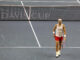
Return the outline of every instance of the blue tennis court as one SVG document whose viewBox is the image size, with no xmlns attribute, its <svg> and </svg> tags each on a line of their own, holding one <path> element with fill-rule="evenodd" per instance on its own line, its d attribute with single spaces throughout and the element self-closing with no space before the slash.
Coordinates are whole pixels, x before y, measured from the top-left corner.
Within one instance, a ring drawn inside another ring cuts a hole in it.
<svg viewBox="0 0 80 60">
<path fill-rule="evenodd" d="M 0 59 L 3 60 L 79 60 L 80 58 L 80 40 L 80 16 L 80 4 L 76 1 L 78 0 L 61 0 L 61 3 L 60 0 L 50 0 L 48 3 L 48 0 L 46 1 L 36 0 L 19 1 L 21 0 L 15 1 L 11 1 L 11 0 L 6 1 L 2 0 L 4 1 L 0 1 Z M 62 53 L 61 57 L 57 58 L 56 58 L 55 41 L 53 37 L 53 28 L 54 26 L 57 22 L 58 17 L 63 18 L 63 23 L 65 24 L 67 33 L 67 39 L 65 44 L 64 45 L 64 50 L 63 48 Z M 59 15 L 60 14 L 62 15 Z"/>
</svg>

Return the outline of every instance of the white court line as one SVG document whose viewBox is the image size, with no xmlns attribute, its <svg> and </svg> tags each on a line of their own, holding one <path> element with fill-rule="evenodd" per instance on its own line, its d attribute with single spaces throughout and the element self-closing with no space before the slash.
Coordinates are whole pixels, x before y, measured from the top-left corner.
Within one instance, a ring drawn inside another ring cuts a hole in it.
<svg viewBox="0 0 80 60">
<path fill-rule="evenodd" d="M 80 5 L 80 0 L 78 0 L 77 1 Z"/>
<path fill-rule="evenodd" d="M 56 47 L 0 47 L 1 48 L 21 48 L 19 49 L 25 48 L 23 49 L 29 48 L 34 49 L 32 48 L 36 49 L 34 48 L 41 49 L 47 49 L 47 48 L 51 49 Z M 80 47 L 65 47 L 63 48 L 75 49 L 80 49 Z"/>
<path fill-rule="evenodd" d="M 29 17 L 26 10 L 22 1 L 21 0 L 22 7 L 23 5 L 24 10 L 29 22 L 30 26 L 35 37 L 39 47 L 41 47 L 40 43 L 39 42 L 38 38 L 35 32 L 32 24 L 30 20 L 30 13 L 32 12 L 29 12 Z M 30 10 L 32 9 L 30 8 L 29 8 Z"/>
<path fill-rule="evenodd" d="M 72 2 L 73 3 L 77 1 L 25 1 L 27 0 L 23 1 L 24 2 L 63 2 L 67 3 Z M 15 1 L 19 2 L 17 1 L 22 2 L 19 0 L 14 1 L 16 0 L 12 1 L 11 2 L 17 2 Z M 4 2 L 10 2 L 10 1 L 11 0 L 7 0 L 7 1 Z M 4 1 L 3 0 L 0 0 L 0 1 Z"/>
<path fill-rule="evenodd" d="M 75 3 L 77 1 L 22 1 L 25 2 L 60 2 L 71 3 Z"/>
</svg>

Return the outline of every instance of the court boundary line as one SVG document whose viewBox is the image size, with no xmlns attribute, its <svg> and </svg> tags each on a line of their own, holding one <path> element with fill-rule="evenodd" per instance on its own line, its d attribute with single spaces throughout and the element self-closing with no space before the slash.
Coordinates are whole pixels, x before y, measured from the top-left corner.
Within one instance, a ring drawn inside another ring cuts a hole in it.
<svg viewBox="0 0 80 60">
<path fill-rule="evenodd" d="M 58 7 L 72 7 L 75 6 L 73 7 L 79 6 L 80 8 L 80 5 L 37 5 L 39 6 L 33 5 L 34 6 L 30 5 L 25 5 L 25 7 L 31 7 L 29 6 L 37 8 L 35 7 L 53 7 L 51 8 Z M 14 7 L 22 7 L 22 5 L 0 5 L 0 6 L 4 7 L 2 6 L 9 7 L 7 6 Z"/>
<path fill-rule="evenodd" d="M 35 48 L 40 49 L 51 49 L 56 47 L 47 47 L 49 46 L 43 47 L 37 47 L 35 46 L 31 47 L 27 47 L 21 46 L 23 47 L 0 47 L 1 48 L 17 48 L 21 49 L 19 48 L 23 49 L 21 48 L 27 49 L 25 48 L 37 49 Z M 75 49 L 80 49 L 80 47 L 62 47 L 64 48 Z"/>
<path fill-rule="evenodd" d="M 32 24 L 30 20 L 30 16 L 31 12 L 29 12 L 29 17 L 28 15 L 23 3 L 23 1 L 21 1 L 21 3 L 22 5 L 27 18 L 28 18 L 28 22 L 29 22 L 31 28 L 36 40 L 39 47 L 41 47 L 40 43 L 36 34 Z M 29 9 L 30 10 L 31 10 L 30 6 Z"/>
<path fill-rule="evenodd" d="M 80 5 L 72 5 L 68 4 L 70 5 L 37 5 L 39 6 L 33 5 L 34 6 L 30 5 L 25 5 L 25 7 L 30 7 L 28 6 L 35 7 L 62 7 L 75 6 L 80 6 Z M 72 3 L 77 3 L 75 2 L 80 3 L 78 2 L 79 0 L 75 1 L 22 1 L 25 2 L 37 2 L 35 3 L 39 2 L 37 3 L 41 2 L 45 3 L 43 2 L 47 3 L 46 2 L 52 3 L 50 2 L 59 2 Z M 8 5 L 4 4 L 6 5 L 0 5 L 1 6 L 16 6 L 21 7 L 23 5 Z M 11 1 L 14 2 L 18 1 L 16 2 L 22 2 L 18 0 L 15 1 Z M 8 2 L 7 0 L 6 2 Z M 2 0 L 0 0 L 0 1 L 1 1 Z"/>
<path fill-rule="evenodd" d="M 22 1 L 25 2 L 77 2 L 75 1 L 38 1 L 34 0 L 36 1 Z M 18 1 L 16 2 L 21 2 L 21 0 L 18 0 L 14 1 L 5 1 L 6 2 L 15 2 Z M 3 1 L 3 0 L 0 0 L 1 1 L 5 2 Z"/>
<path fill-rule="evenodd" d="M 72 2 L 72 3 L 77 1 L 38 1 L 34 0 L 36 1 L 23 1 L 24 2 Z M 6 0 L 8 1 L 4 1 L 7 2 L 20 2 L 23 0 L 18 0 L 14 1 L 16 0 L 12 1 Z M 3 0 L 0 0 L 0 2 L 3 1 L 4 2 Z"/>
<path fill-rule="evenodd" d="M 77 1 L 80 5 L 80 1 L 78 0 Z"/>
</svg>

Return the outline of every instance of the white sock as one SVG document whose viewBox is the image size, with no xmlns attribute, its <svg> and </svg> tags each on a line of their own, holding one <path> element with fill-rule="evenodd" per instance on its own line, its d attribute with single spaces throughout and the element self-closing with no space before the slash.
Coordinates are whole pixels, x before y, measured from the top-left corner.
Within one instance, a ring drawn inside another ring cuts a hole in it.
<svg viewBox="0 0 80 60">
<path fill-rule="evenodd" d="M 59 49 L 58 54 L 59 55 L 61 55 L 61 51 Z"/>
<path fill-rule="evenodd" d="M 56 58 L 58 56 L 58 52 L 56 52 Z"/>
</svg>

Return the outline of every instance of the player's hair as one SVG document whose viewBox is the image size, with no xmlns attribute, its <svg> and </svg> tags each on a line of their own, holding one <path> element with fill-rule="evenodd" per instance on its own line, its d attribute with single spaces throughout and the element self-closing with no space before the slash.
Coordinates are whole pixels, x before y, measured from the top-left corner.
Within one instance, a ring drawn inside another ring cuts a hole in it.
<svg viewBox="0 0 80 60">
<path fill-rule="evenodd" d="M 59 17 L 58 21 L 61 20 L 62 21 L 61 17 L 60 19 Z"/>
</svg>

